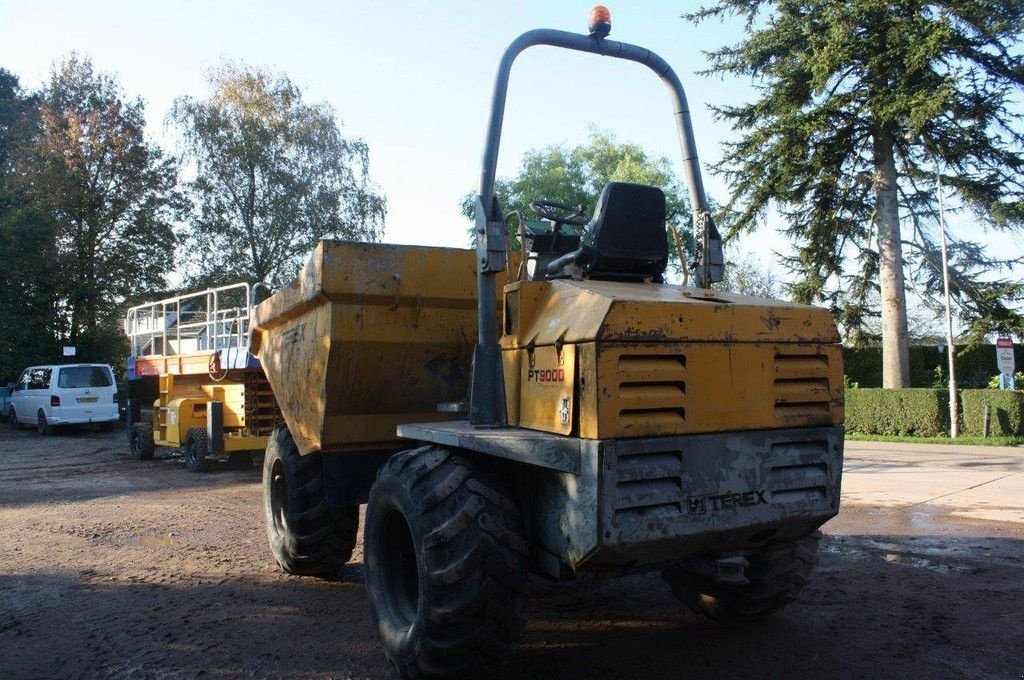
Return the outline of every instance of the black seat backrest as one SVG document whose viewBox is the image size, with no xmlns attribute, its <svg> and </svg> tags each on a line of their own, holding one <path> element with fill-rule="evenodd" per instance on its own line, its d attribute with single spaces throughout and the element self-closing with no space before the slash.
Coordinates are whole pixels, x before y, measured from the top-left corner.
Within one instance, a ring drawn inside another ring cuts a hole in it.
<svg viewBox="0 0 1024 680">
<path fill-rule="evenodd" d="M 664 193 L 656 187 L 620 182 L 610 182 L 603 188 L 589 227 L 590 244 L 588 260 L 584 267 L 587 278 L 637 281 L 650 278 L 658 282 L 662 281 L 668 258 L 668 244 L 665 225 L 666 201 Z"/>
</svg>

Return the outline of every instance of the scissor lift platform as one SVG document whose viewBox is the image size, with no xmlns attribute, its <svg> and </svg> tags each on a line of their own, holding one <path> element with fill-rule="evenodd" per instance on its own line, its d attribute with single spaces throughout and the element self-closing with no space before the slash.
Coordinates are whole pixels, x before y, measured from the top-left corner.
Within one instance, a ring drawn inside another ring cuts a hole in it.
<svg viewBox="0 0 1024 680">
<path fill-rule="evenodd" d="M 242 283 L 172 297 L 131 307 L 125 317 L 125 331 L 130 343 L 128 366 L 129 380 L 150 379 L 158 382 L 158 398 L 153 402 L 151 422 L 141 422 L 132 426 L 132 450 L 136 457 L 148 458 L 154 446 L 183 447 L 189 469 L 206 469 L 209 460 L 226 459 L 233 453 L 263 451 L 274 426 L 282 420 L 277 403 L 258 360 L 249 353 L 250 318 L 254 300 L 254 286 Z"/>
</svg>

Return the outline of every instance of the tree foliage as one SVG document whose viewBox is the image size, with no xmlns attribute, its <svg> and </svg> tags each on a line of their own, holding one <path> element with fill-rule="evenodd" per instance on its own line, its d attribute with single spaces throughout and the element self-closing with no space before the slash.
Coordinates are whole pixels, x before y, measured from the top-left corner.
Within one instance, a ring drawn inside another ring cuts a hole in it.
<svg viewBox="0 0 1024 680">
<path fill-rule="evenodd" d="M 728 260 L 728 265 L 725 269 L 725 277 L 723 281 L 713 284 L 714 289 L 748 296 L 778 299 L 784 298 L 784 285 L 772 270 L 765 267 L 763 262 L 758 261 L 754 256 L 747 255 L 741 258 Z"/>
<path fill-rule="evenodd" d="M 717 168 L 732 185 L 730 233 L 752 229 L 758 218 L 774 207 L 781 214 L 798 249 L 789 264 L 800 280 L 794 291 L 797 300 L 830 302 L 847 333 L 855 334 L 876 311 L 869 303 L 873 294 L 881 294 L 883 344 L 897 380 L 906 367 L 906 318 L 904 276 L 924 295 L 934 295 L 941 259 L 936 257 L 937 211 L 934 176 L 938 172 L 960 217 L 952 221 L 959 227 L 969 218 L 996 230 L 1017 229 L 1024 223 L 1024 158 L 1019 104 L 1024 75 L 1020 38 L 1024 23 L 1024 5 L 1017 0 L 799 0 L 718 0 L 684 17 L 696 24 L 714 18 L 738 18 L 746 25 L 742 40 L 709 53 L 710 72 L 754 79 L 759 93 L 752 103 L 715 108 L 717 116 L 738 131 Z M 1024 331 L 1024 323 L 1011 304 L 1024 294 L 1020 286 L 998 276 L 998 271 L 1018 261 L 1017 254 L 989 258 L 971 242 L 959 241 L 952 246 L 953 290 L 961 317 L 978 338 L 990 331 Z"/>
<path fill-rule="evenodd" d="M 300 90 L 284 75 L 236 64 L 224 64 L 209 73 L 210 95 L 203 100 L 185 96 L 176 100 L 171 116 L 181 133 L 188 159 L 194 162 L 195 179 L 188 184 L 195 210 L 181 236 L 189 254 L 184 268 L 191 284 L 221 283 L 241 280 L 264 281 L 279 285 L 290 279 L 319 239 L 328 238 L 375 241 L 381 237 L 386 210 L 386 200 L 369 179 L 369 150 L 364 140 L 343 138 L 330 105 L 304 103 Z"/>
<path fill-rule="evenodd" d="M 165 276 L 173 267 L 174 240 L 171 225 L 180 207 L 175 163 L 144 138 L 144 108 L 141 100 L 127 100 L 114 77 L 95 71 L 89 59 L 73 55 L 55 65 L 43 90 L 32 98 L 20 96 L 16 89 L 6 88 L 5 111 L 18 110 L 11 125 L 3 124 L 6 202 L 1 216 L 0 248 L 4 251 L 9 283 L 3 295 L 16 295 L 7 340 L 22 354 L 31 352 L 36 360 L 53 359 L 59 345 L 76 345 L 80 357 L 111 360 L 123 353 L 121 322 L 124 304 L 131 298 L 165 286 Z"/>
<path fill-rule="evenodd" d="M 528 151 L 524 154 L 517 174 L 511 178 L 499 178 L 495 184 L 495 193 L 504 212 L 520 211 L 527 220 L 536 218 L 529 206 L 531 201 L 543 199 L 570 205 L 584 205 L 588 211 L 592 211 L 605 184 L 613 180 L 661 187 L 666 196 L 666 219 L 676 225 L 690 221 L 689 206 L 685 191 L 674 173 L 669 158 L 651 157 L 637 144 L 620 141 L 611 133 L 591 128 L 587 141 L 579 146 L 554 145 Z M 462 200 L 461 213 L 469 219 L 474 219 L 474 194 L 468 194 Z M 687 250 L 692 252 L 692 234 L 685 228 L 679 230 Z M 510 249 L 519 250 L 519 244 L 514 232 L 509 232 Z M 674 248 L 670 248 L 670 260 L 678 267 L 678 258 Z"/>
<path fill-rule="evenodd" d="M 54 355 L 57 346 L 53 312 L 56 294 L 52 287 L 53 269 L 49 259 L 53 257 L 53 224 L 46 213 L 33 205 L 19 177 L 15 163 L 20 150 L 36 138 L 39 120 L 37 99 L 22 90 L 17 77 L 0 68 L 0 263 L 0 310 L 0 380 L 13 380 L 24 366 Z"/>
</svg>

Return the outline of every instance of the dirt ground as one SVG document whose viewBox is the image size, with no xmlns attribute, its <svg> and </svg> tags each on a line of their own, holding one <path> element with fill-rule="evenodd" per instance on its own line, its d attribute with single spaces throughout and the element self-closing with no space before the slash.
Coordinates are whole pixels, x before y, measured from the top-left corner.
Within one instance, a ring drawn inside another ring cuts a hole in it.
<svg viewBox="0 0 1024 680">
<path fill-rule="evenodd" d="M 339 581 L 284 576 L 270 557 L 265 541 L 257 468 L 239 465 L 202 475 L 189 474 L 173 451 L 161 451 L 158 460 L 141 463 L 127 459 L 124 434 L 82 431 L 43 438 L 32 432 L 0 432 L 0 678 L 70 677 L 173 678 L 183 677 L 378 678 L 395 677 L 376 642 L 368 611 L 359 551 Z M 854 474 L 847 475 L 843 512 L 827 526 L 822 561 L 812 582 L 795 603 L 771 620 L 748 626 L 718 625 L 680 608 L 657 575 L 565 584 L 532 582 L 530 622 L 519 651 L 502 675 L 508 678 L 863 678 L 867 677 L 964 678 L 1024 678 L 1024 523 L 965 516 L 947 503 L 897 500 L 908 466 L 927 468 L 932 463 L 905 453 L 918 462 L 888 468 L 848 455 L 847 467 L 859 473 L 889 491 L 891 502 L 861 502 L 872 497 Z M 994 480 L 1021 474 L 1023 455 L 998 460 L 976 459 L 942 463 L 955 474 L 991 471 Z"/>
</svg>

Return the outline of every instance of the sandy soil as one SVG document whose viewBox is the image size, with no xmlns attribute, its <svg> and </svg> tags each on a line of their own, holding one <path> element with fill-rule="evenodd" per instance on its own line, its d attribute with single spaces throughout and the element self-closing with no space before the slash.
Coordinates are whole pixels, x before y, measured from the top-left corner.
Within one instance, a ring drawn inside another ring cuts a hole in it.
<svg viewBox="0 0 1024 680">
<path fill-rule="evenodd" d="M 0 678 L 60 677 L 176 678 L 180 677 L 369 678 L 395 677 L 376 642 L 367 608 L 359 551 L 339 581 L 284 576 L 270 557 L 264 537 L 258 470 L 242 464 L 203 475 L 190 475 L 172 451 L 160 451 L 158 460 L 142 463 L 127 459 L 124 434 L 81 431 L 43 438 L 32 432 L 0 432 Z M 847 502 L 840 517 L 827 526 L 822 562 L 812 583 L 795 603 L 773 619 L 751 626 L 718 625 L 681 609 L 657 575 L 565 584 L 532 583 L 530 623 L 521 648 L 503 675 L 508 678 L 819 677 L 1024 678 L 1024 524 L 959 516 L 946 506 L 918 503 L 908 512 L 895 505 L 863 505 Z"/>
</svg>

